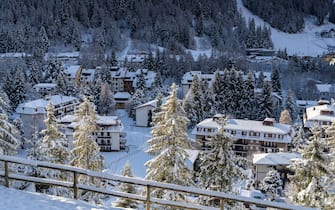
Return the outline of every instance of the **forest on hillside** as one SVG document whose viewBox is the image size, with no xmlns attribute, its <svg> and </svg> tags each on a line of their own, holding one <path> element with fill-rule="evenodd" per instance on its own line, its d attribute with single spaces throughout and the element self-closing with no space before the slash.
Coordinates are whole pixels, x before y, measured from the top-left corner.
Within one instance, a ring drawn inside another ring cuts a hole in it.
<svg viewBox="0 0 335 210">
<path fill-rule="evenodd" d="M 237 9 L 235 0 L 216 1 L 212 0 L 194 0 L 188 1 L 172 0 L 128 0 L 84 0 L 80 1 L 68 0 L 45 1 L 41 0 L 4 0 L 0 5 L 0 52 L 28 52 L 40 55 L 50 47 L 60 45 L 73 48 L 77 50 L 90 47 L 99 52 L 107 49 L 120 50 L 127 38 L 161 46 L 174 51 L 180 52 L 185 48 L 194 48 L 194 36 L 200 36 L 208 38 L 213 47 L 222 51 L 241 51 L 246 47 L 263 47 L 267 48 L 272 46 L 269 29 L 262 27 L 256 27 L 254 23 L 241 17 Z M 47 38 L 50 42 L 50 46 L 45 46 L 40 42 Z"/>
<path fill-rule="evenodd" d="M 335 5 L 332 0 L 303 0 L 305 1 L 297 0 L 268 0 L 264 1 L 260 0 L 243 0 L 244 5 L 249 9 L 255 14 L 259 16 L 269 23 L 273 27 L 289 33 L 295 33 L 301 31 L 304 27 L 304 17 L 312 15 L 317 18 L 316 23 L 318 25 L 324 24 L 327 15 L 329 14 L 329 21 L 335 24 Z"/>
</svg>

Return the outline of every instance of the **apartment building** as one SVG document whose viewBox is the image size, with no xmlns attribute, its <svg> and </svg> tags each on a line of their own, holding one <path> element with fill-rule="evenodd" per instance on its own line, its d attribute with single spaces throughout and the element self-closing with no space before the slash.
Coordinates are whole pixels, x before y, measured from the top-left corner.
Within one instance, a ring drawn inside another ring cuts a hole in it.
<svg viewBox="0 0 335 210">
<path fill-rule="evenodd" d="M 120 119 L 116 116 L 99 116 L 98 114 L 96 124 L 97 130 L 93 132 L 93 137 L 96 142 L 100 147 L 100 151 L 104 152 L 117 151 L 125 149 L 126 139 L 126 133 L 123 131 L 124 129 L 123 125 Z M 70 143 L 70 147 L 73 147 L 73 134 L 74 130 L 78 125 L 78 123 L 74 121 L 76 117 L 73 115 L 66 115 L 60 119 L 59 124 L 63 127 L 63 131 L 66 136 L 69 140 Z"/>
<path fill-rule="evenodd" d="M 46 108 L 50 102 L 51 102 L 54 107 L 54 111 L 55 117 L 59 119 L 64 116 L 68 114 L 73 114 L 76 108 L 79 103 L 78 99 L 74 97 L 59 95 L 51 95 L 53 96 L 48 96 L 42 99 L 38 99 L 33 101 L 26 102 L 18 105 L 16 109 L 16 113 L 23 123 L 24 132 L 23 136 L 31 139 L 34 129 L 38 132 L 45 128 L 44 120 L 46 117 Z"/>
<path fill-rule="evenodd" d="M 304 126 L 305 128 L 320 127 L 318 128 L 325 127 L 329 127 L 335 119 L 335 109 L 334 105 L 331 105 L 329 101 L 325 100 L 319 100 L 318 105 L 307 108 L 305 112 L 303 118 Z"/>
<path fill-rule="evenodd" d="M 237 155 L 245 157 L 251 158 L 253 154 L 258 153 L 283 152 L 288 151 L 289 144 L 291 143 L 294 133 L 292 126 L 275 122 L 275 120 L 271 118 L 267 118 L 262 121 L 235 119 L 228 119 L 226 125 L 224 126 L 225 132 L 228 135 L 234 140 L 233 149 Z M 212 118 L 208 118 L 196 125 L 195 129 L 191 132 L 196 135 L 196 140 L 199 146 L 199 148 L 205 150 L 210 149 L 210 138 L 217 133 L 219 127 L 218 120 L 224 116 L 220 115 L 216 115 Z"/>
</svg>

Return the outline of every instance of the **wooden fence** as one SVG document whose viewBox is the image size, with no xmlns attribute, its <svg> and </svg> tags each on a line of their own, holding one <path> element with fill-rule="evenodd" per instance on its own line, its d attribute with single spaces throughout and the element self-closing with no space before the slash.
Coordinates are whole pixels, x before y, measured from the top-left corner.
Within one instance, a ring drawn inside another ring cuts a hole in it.
<svg viewBox="0 0 335 210">
<path fill-rule="evenodd" d="M 185 209 L 214 210 L 218 210 L 218 208 L 210 207 L 184 201 L 177 201 L 165 200 L 149 196 L 151 189 L 159 188 L 177 192 L 181 192 L 197 196 L 206 196 L 220 200 L 220 209 L 224 209 L 224 202 L 240 202 L 248 206 L 253 205 L 278 209 L 293 210 L 312 210 L 312 208 L 297 206 L 281 203 L 267 201 L 224 193 L 176 185 L 145 180 L 134 178 L 126 177 L 99 172 L 91 171 L 79 168 L 63 165 L 49 163 L 47 162 L 35 161 L 9 156 L 0 156 L 0 162 L 4 163 L 0 170 L 0 177 L 4 178 L 5 187 L 10 187 L 11 180 L 15 180 L 62 187 L 73 189 L 73 195 L 74 199 L 78 199 L 78 191 L 83 190 L 106 195 L 122 198 L 127 198 L 133 200 L 144 202 L 146 210 L 149 210 L 151 204 L 155 204 L 181 208 Z M 146 187 L 146 195 L 140 195 L 127 193 L 114 190 L 110 190 L 89 185 L 81 184 L 78 179 L 79 175 L 84 175 L 91 178 L 95 178 L 109 182 L 127 183 L 135 185 Z M 17 164 L 29 166 L 42 169 L 51 169 L 66 172 L 73 175 L 71 181 L 65 181 L 43 178 L 35 177 L 17 173 L 11 169 L 10 164 Z"/>
</svg>

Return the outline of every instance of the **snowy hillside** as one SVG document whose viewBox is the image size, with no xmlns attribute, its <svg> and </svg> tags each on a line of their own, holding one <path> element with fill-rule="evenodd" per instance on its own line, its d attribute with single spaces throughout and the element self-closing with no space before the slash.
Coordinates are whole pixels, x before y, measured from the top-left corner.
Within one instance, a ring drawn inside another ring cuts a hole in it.
<svg viewBox="0 0 335 210">
<path fill-rule="evenodd" d="M 236 0 L 238 9 L 242 11 L 242 15 L 248 20 L 250 18 L 254 18 L 257 25 L 263 26 L 264 24 L 271 27 L 271 37 L 274 44 L 275 50 L 284 49 L 286 48 L 289 55 L 294 55 L 292 54 L 300 55 L 304 55 L 315 56 L 323 54 L 328 52 L 328 45 L 335 46 L 335 38 L 323 38 L 319 36 L 320 33 L 326 30 L 328 31 L 333 28 L 335 28 L 335 24 L 328 23 L 321 26 L 317 26 L 312 23 L 316 21 L 312 18 L 310 18 L 305 20 L 305 28 L 301 33 L 291 34 L 280 31 L 272 27 L 262 19 L 257 16 L 252 14 L 248 9 L 243 6 L 242 0 Z"/>
<path fill-rule="evenodd" d="M 0 186 L 0 201 L 1 205 L 0 209 L 9 210 L 33 210 L 37 209 L 60 210 L 104 210 L 111 209 L 116 210 L 120 208 L 113 208 L 101 207 L 90 204 L 86 202 L 74 200 L 66 198 L 47 195 L 17 190 L 13 189 L 9 189 L 2 186 Z"/>
</svg>

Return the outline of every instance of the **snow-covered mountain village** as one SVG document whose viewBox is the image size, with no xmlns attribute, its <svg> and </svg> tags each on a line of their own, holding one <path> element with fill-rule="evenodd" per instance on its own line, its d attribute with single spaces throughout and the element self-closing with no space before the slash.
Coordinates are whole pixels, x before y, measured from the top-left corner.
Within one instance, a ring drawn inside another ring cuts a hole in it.
<svg viewBox="0 0 335 210">
<path fill-rule="evenodd" d="M 335 4 L 332 0 L 268 0 L 206 0 L 178 1 L 128 0 L 54 0 L 50 1 L 28 0 L 0 1 L 0 209 L 8 210 L 15 209 L 202 209 L 290 209 L 295 210 L 320 209 L 335 210 Z"/>
</svg>

